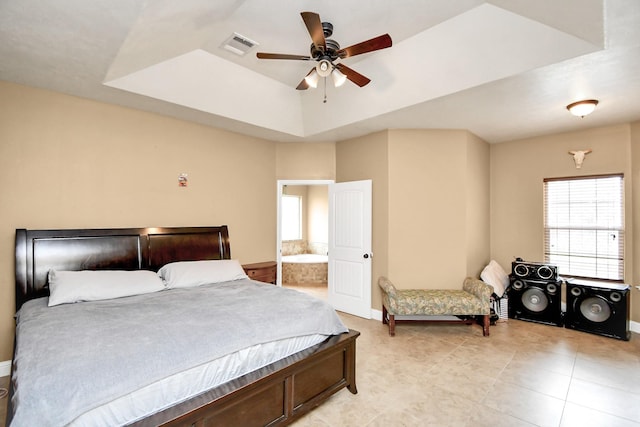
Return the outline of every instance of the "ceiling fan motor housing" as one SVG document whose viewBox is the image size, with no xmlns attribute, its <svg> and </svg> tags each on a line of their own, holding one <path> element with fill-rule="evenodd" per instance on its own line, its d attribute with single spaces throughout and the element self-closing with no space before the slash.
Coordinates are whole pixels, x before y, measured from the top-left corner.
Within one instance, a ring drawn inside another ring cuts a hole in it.
<svg viewBox="0 0 640 427">
<path fill-rule="evenodd" d="M 331 23 L 327 22 L 322 22 L 322 26 L 324 37 L 326 38 L 331 36 L 333 32 L 333 26 Z"/>
<path fill-rule="evenodd" d="M 310 50 L 311 57 L 317 60 L 320 60 L 324 58 L 328 59 L 332 61 L 338 59 L 337 51 L 340 50 L 340 46 L 338 42 L 332 39 L 325 39 L 326 50 L 316 49 L 315 44 L 311 43 Z"/>
</svg>

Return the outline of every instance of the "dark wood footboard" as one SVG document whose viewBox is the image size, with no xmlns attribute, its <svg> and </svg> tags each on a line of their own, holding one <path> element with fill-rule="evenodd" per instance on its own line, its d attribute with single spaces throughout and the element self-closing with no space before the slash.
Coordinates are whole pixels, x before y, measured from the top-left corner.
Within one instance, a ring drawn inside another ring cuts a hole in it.
<svg viewBox="0 0 640 427">
<path fill-rule="evenodd" d="M 357 331 L 352 330 L 341 335 L 330 337 L 324 342 L 295 354 L 195 397 L 181 404 L 169 408 L 133 424 L 135 426 L 198 426 L 221 425 L 263 426 L 287 425 L 319 405 L 342 388 L 346 388 L 353 394 L 357 393 L 355 374 L 356 338 L 361 334 Z"/>
</svg>

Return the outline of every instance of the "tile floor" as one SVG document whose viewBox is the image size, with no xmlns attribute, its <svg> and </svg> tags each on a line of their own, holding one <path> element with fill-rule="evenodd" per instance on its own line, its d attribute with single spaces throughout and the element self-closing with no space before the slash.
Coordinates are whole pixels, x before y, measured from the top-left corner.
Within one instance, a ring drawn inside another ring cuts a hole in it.
<svg viewBox="0 0 640 427">
<path fill-rule="evenodd" d="M 611 427 L 640 426 L 640 335 L 634 334 L 629 342 L 571 330 L 528 322 L 512 320 L 491 326 L 491 337 L 483 337 L 480 326 L 422 324 L 397 326 L 396 337 L 389 337 L 387 328 L 381 322 L 340 314 L 346 325 L 361 332 L 357 342 L 357 395 L 342 390 L 322 405 L 295 423 L 295 427 L 354 426 L 488 426 L 497 427 L 542 426 Z M 326 288 L 306 285 L 297 289 L 326 297 Z M 6 397 L 0 400 L 0 426 L 4 426 Z M 7 387 L 8 376 L 0 379 L 0 387 Z"/>
<path fill-rule="evenodd" d="M 389 337 L 387 327 L 378 321 L 362 319 L 340 313 L 341 317 L 347 326 L 362 332 L 357 342 L 357 396 L 343 390 L 293 425 L 297 427 L 310 426 L 469 426 L 516 427 L 520 426 L 609 427 L 640 426 L 640 335 L 634 334 L 629 342 L 557 327 L 510 319 L 491 327 L 491 337 L 483 337 L 480 326 L 429 324 L 397 325 L 395 337 Z M 311 288 L 307 285 L 294 288 L 321 296 L 327 289 Z"/>
</svg>

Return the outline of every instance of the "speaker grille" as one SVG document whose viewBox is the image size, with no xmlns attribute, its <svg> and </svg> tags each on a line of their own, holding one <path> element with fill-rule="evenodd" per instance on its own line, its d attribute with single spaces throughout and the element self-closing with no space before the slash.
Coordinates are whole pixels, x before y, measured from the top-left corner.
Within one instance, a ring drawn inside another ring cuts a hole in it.
<svg viewBox="0 0 640 427">
<path fill-rule="evenodd" d="M 522 302 L 525 307 L 532 312 L 539 313 L 545 310 L 549 306 L 549 301 L 543 290 L 535 287 L 531 287 L 524 292 L 522 296 Z"/>
<path fill-rule="evenodd" d="M 556 266 L 547 264 L 521 261 L 514 261 L 512 264 L 512 274 L 515 278 L 534 280 L 555 281 L 558 279 L 557 268 Z"/>
<path fill-rule="evenodd" d="M 588 320 L 599 323 L 607 321 L 611 316 L 611 310 L 608 304 L 604 299 L 597 297 L 590 297 L 583 300 L 580 304 L 580 311 L 583 316 Z"/>
</svg>

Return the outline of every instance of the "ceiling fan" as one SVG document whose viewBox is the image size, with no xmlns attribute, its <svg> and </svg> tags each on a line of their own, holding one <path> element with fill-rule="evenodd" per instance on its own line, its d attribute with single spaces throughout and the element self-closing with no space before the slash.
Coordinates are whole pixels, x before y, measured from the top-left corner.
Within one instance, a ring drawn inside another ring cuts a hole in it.
<svg viewBox="0 0 640 427">
<path fill-rule="evenodd" d="M 257 52 L 257 58 L 264 59 L 309 60 L 318 62 L 309 72 L 295 89 L 305 90 L 311 87 L 315 88 L 320 77 L 332 76 L 335 86 L 340 86 L 347 79 L 361 87 L 369 83 L 370 79 L 341 63 L 337 63 L 334 61 L 390 47 L 392 43 L 391 37 L 387 34 L 382 35 L 342 49 L 337 41 L 329 38 L 333 32 L 333 25 L 328 22 L 321 22 L 319 14 L 311 12 L 302 12 L 301 15 L 312 40 L 310 51 L 310 56 Z"/>
</svg>

